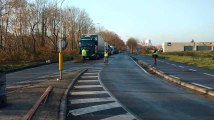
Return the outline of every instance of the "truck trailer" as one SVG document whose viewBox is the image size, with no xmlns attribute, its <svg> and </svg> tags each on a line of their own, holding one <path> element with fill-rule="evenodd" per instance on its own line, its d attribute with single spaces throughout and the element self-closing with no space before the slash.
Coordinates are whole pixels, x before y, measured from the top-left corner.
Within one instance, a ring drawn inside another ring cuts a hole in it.
<svg viewBox="0 0 214 120">
<path fill-rule="evenodd" d="M 87 57 L 85 58 L 92 59 L 98 59 L 103 57 L 103 54 L 105 50 L 108 50 L 108 45 L 106 41 L 105 43 L 105 40 L 100 36 L 102 35 L 94 34 L 82 34 L 80 37 L 79 45 L 80 47 L 80 52 L 83 48 L 86 49 L 87 53 Z"/>
</svg>

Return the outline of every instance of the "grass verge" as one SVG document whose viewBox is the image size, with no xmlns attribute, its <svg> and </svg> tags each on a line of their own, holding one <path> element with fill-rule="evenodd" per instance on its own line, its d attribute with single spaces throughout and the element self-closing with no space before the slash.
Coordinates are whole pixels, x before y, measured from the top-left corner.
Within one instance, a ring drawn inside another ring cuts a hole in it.
<svg viewBox="0 0 214 120">
<path fill-rule="evenodd" d="M 212 51 L 195 51 L 193 52 L 177 52 L 165 53 L 161 53 L 160 52 L 159 57 L 162 58 L 173 61 L 183 63 L 190 65 L 206 68 L 212 70 L 214 70 L 214 52 Z"/>
</svg>

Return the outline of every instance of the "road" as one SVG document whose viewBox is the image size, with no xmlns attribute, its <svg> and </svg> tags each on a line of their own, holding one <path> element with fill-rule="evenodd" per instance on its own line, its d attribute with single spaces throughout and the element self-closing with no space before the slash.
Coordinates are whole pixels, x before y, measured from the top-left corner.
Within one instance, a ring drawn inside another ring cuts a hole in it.
<svg viewBox="0 0 214 120">
<path fill-rule="evenodd" d="M 93 104 L 94 108 L 99 108 L 100 112 L 96 109 L 90 109 L 93 113 L 93 110 L 100 115 L 106 115 L 104 116 L 96 116 L 96 114 L 91 115 L 92 119 L 100 118 L 105 119 L 106 116 L 111 119 L 116 118 L 127 118 L 127 115 L 130 119 L 149 120 L 214 120 L 214 99 L 206 96 L 200 95 L 181 87 L 174 84 L 161 79 L 155 76 L 148 73 L 137 65 L 126 53 L 122 53 L 117 55 L 111 56 L 108 64 L 103 64 L 102 60 L 98 61 L 88 62 L 87 64 L 83 64 L 70 62 L 64 62 L 64 69 L 63 73 L 65 73 L 75 69 L 84 68 L 88 68 L 91 70 L 96 69 L 100 69 L 99 73 L 95 73 L 99 75 L 99 79 L 92 79 L 92 82 L 100 82 L 94 85 L 100 85 L 103 87 L 95 90 L 101 90 L 105 92 L 90 92 L 93 93 L 105 93 L 104 97 L 95 95 L 95 97 L 98 97 L 102 99 L 87 99 L 87 101 L 97 101 L 103 100 L 102 104 L 107 104 L 109 105 Z M 13 84 L 18 82 L 35 81 L 41 79 L 47 80 L 51 77 L 55 77 L 58 76 L 58 64 L 51 64 L 42 66 L 11 73 L 7 74 L 7 85 Z M 188 67 L 178 63 L 172 63 L 168 61 L 162 62 L 158 61 L 158 68 L 163 68 L 162 70 L 165 72 L 170 72 L 176 77 L 181 77 L 177 71 L 178 69 L 185 70 L 193 69 L 198 71 L 190 72 L 191 71 L 185 72 L 191 74 L 186 76 L 195 80 L 199 76 L 190 76 L 193 75 L 199 75 L 197 74 L 192 74 L 201 71 L 201 75 L 205 75 L 204 73 L 213 74 L 212 71 L 201 70 L 202 69 L 194 67 L 188 68 Z M 144 61 L 148 64 L 152 64 L 152 58 L 146 57 L 136 56 L 140 59 Z M 70 107 L 69 111 L 77 115 L 80 115 L 78 112 L 80 108 L 75 104 L 76 108 Z M 166 62 L 174 64 L 178 67 L 171 70 L 163 64 L 167 64 L 169 66 Z M 87 92 L 85 91 L 80 91 L 81 89 L 77 89 L 73 91 L 80 94 Z M 78 119 L 88 119 L 86 114 L 86 117 L 78 116 L 77 120 Z M 207 77 L 211 82 L 212 76 L 206 75 L 206 79 Z M 108 112 L 104 112 L 103 106 L 108 108 Z M 202 84 L 203 80 L 196 80 L 202 82 L 197 84 Z M 83 95 L 82 97 L 75 97 L 78 99 L 82 99 Z M 69 99 L 76 98 L 71 96 Z M 87 106 L 90 107 L 87 103 L 85 107 Z M 86 83 L 80 83 L 86 85 Z M 114 109 L 114 112 L 110 110 Z M 82 107 L 85 105 L 80 105 Z M 90 90 L 95 91 L 91 89 L 91 87 Z M 113 106 L 112 108 L 109 106 Z M 117 107 L 117 109 L 113 108 Z"/>
<path fill-rule="evenodd" d="M 119 54 L 110 60 L 110 64 L 103 69 L 101 73 L 101 80 L 105 86 L 118 101 L 128 109 L 132 113 L 140 119 L 147 120 L 214 120 L 214 101 L 212 98 L 208 98 L 204 96 L 196 94 L 190 91 L 185 89 L 163 80 L 153 75 L 151 75 L 146 72 L 133 62 L 133 60 L 126 54 Z"/>
<path fill-rule="evenodd" d="M 54 64 L 49 64 L 41 66 L 28 69 L 26 69 L 19 71 L 6 74 L 6 81 L 7 85 L 9 85 L 17 83 L 34 81 L 41 80 L 47 80 L 53 78 L 59 78 L 59 76 L 58 63 L 52 63 Z M 96 63 L 96 62 L 100 62 L 102 60 L 95 60 L 93 61 L 87 61 L 87 64 L 77 63 L 72 62 L 74 61 L 65 61 L 63 64 L 63 71 L 62 73 L 64 74 L 70 71 L 87 67 Z"/>
<path fill-rule="evenodd" d="M 184 64 L 170 61 L 163 59 L 159 59 L 157 64 L 159 65 L 155 66 L 158 70 L 162 71 L 167 74 L 175 78 L 182 79 L 182 81 L 188 82 L 194 84 L 205 87 L 205 88 L 212 89 L 214 88 L 214 71 L 201 68 Z M 149 56 L 141 56 L 135 55 L 133 56 L 139 60 L 141 60 L 148 65 L 152 66 L 153 64 L 153 58 Z"/>
</svg>

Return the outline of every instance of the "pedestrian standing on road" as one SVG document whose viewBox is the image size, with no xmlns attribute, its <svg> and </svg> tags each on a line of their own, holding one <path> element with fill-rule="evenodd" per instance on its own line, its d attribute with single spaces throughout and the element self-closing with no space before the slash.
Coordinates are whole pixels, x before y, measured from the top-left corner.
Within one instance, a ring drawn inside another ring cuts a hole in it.
<svg viewBox="0 0 214 120">
<path fill-rule="evenodd" d="M 106 49 L 104 52 L 104 63 L 108 63 L 108 51 Z"/>
<path fill-rule="evenodd" d="M 157 65 L 157 61 L 158 53 L 157 49 L 155 49 L 152 54 L 152 56 L 154 59 L 154 65 Z"/>
<path fill-rule="evenodd" d="M 86 55 L 87 57 L 87 52 L 85 48 L 83 48 L 82 51 L 82 63 L 85 63 Z"/>
</svg>

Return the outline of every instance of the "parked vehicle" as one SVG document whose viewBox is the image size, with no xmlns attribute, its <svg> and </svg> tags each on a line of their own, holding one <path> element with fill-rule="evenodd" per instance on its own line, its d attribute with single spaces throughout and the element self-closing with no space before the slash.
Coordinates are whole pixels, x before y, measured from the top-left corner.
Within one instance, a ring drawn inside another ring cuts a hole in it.
<svg viewBox="0 0 214 120">
<path fill-rule="evenodd" d="M 80 47 L 80 51 L 84 48 L 85 48 L 87 52 L 87 57 L 85 58 L 92 59 L 98 59 L 103 57 L 104 50 L 108 50 L 108 45 L 106 41 L 105 43 L 105 40 L 100 36 L 102 35 L 94 34 L 82 34 L 80 38 L 80 43 L 79 41 Z"/>
<path fill-rule="evenodd" d="M 111 50 L 111 55 L 116 54 L 120 53 L 119 52 L 119 51 L 116 47 L 112 46 L 111 47 L 110 45 L 111 49 L 110 52 Z"/>
</svg>

